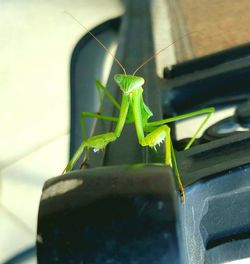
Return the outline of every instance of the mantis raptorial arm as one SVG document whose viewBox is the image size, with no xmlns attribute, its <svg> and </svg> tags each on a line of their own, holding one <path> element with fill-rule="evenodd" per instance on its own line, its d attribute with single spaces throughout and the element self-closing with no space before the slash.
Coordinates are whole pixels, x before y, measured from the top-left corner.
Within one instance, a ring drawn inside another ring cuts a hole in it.
<svg viewBox="0 0 250 264">
<path fill-rule="evenodd" d="M 146 136 L 143 140 L 142 145 L 145 146 L 154 147 L 158 144 L 159 146 L 164 140 L 165 142 L 165 165 L 168 166 L 172 166 L 178 182 L 179 190 L 182 203 L 185 203 L 185 194 L 183 185 L 180 176 L 176 160 L 174 148 L 173 147 L 171 138 L 170 133 L 170 129 L 167 125 L 163 125 L 157 128 L 156 128 Z"/>
<path fill-rule="evenodd" d="M 86 130 L 85 119 L 86 117 L 99 119 L 106 120 L 114 122 L 118 122 L 118 118 L 116 117 L 105 116 L 100 114 L 87 112 L 82 112 L 81 115 L 81 124 L 83 139 L 86 140 L 88 139 Z M 110 93 L 108 89 L 98 80 L 97 79 L 95 83 L 98 94 L 99 95 L 100 103 L 101 104 L 103 100 L 103 95 L 101 90 L 103 90 L 104 93 L 111 102 L 119 111 L 121 107 L 120 105 L 114 98 Z M 83 162 L 81 166 L 86 163 L 87 160 L 89 155 L 89 149 L 88 149 L 85 155 L 84 161 Z M 73 164 L 75 164 L 79 157 L 77 154 L 75 158 L 76 161 L 73 162 Z M 69 164 L 68 164 L 72 169 L 74 165 L 70 165 L 70 161 Z M 82 149 L 82 152 L 80 147 L 79 152 L 82 153 L 83 151 Z M 70 169 L 67 171 L 72 170 Z"/>
<path fill-rule="evenodd" d="M 175 173 L 177 177 L 181 199 L 184 204 L 185 198 L 184 189 L 180 177 L 175 156 L 175 153 L 172 145 L 170 133 L 170 128 L 166 125 L 161 125 L 160 127 L 152 128 L 151 132 L 145 136 L 144 134 L 144 130 L 142 122 L 142 116 L 143 114 L 141 110 L 142 109 L 141 105 L 143 101 L 142 98 L 142 90 L 137 90 L 133 95 L 133 104 L 132 102 L 134 116 L 137 135 L 139 143 L 143 146 L 147 146 L 155 148 L 155 146 L 161 144 L 165 140 L 165 166 L 173 166 Z"/>
<path fill-rule="evenodd" d="M 210 107 L 211 108 L 207 108 L 197 111 L 182 115 L 175 117 L 147 123 L 144 129 L 144 130 L 148 130 L 152 131 L 146 136 L 145 141 L 147 143 L 147 139 L 153 136 L 153 137 L 156 143 L 161 137 L 160 133 L 159 132 L 157 137 L 156 132 L 158 130 L 163 129 L 164 125 L 162 124 L 164 124 L 184 119 L 203 114 L 207 114 L 207 116 L 200 125 L 195 133 L 186 146 L 185 149 L 186 150 L 190 148 L 195 139 L 198 135 L 212 114 L 215 110 L 214 108 Z M 167 149 L 167 148 L 171 147 L 171 160 L 174 171 L 177 178 L 180 193 L 181 197 L 181 200 L 184 204 L 185 200 L 185 196 L 184 189 L 180 176 L 176 159 L 175 152 L 172 142 L 171 137 L 166 136 L 166 165 L 169 165 L 168 159 L 167 161 L 169 155 Z M 160 125 L 160 127 L 156 127 Z"/>
<path fill-rule="evenodd" d="M 86 147 L 87 149 L 91 148 L 95 150 L 93 151 L 99 151 L 100 149 L 104 149 L 109 143 L 116 140 L 120 135 L 124 125 L 126 121 L 126 117 L 128 112 L 129 104 L 129 99 L 127 96 L 123 96 L 122 99 L 121 107 L 118 119 L 112 117 L 104 116 L 94 116 L 97 118 L 104 119 L 112 121 L 117 121 L 117 124 L 114 132 L 111 132 L 95 136 L 93 136 L 87 139 L 83 140 L 83 141 L 67 165 L 63 172 L 64 173 L 68 172 L 68 171 L 72 170 L 75 164 L 80 157 Z M 90 113 L 85 113 L 86 117 L 86 114 L 91 115 L 93 115 Z"/>
<path fill-rule="evenodd" d="M 100 114 L 98 114 L 87 112 L 82 112 L 81 115 L 81 124 L 82 128 L 83 140 L 87 140 L 87 135 L 85 123 L 85 118 L 93 118 L 97 119 L 110 121 L 113 122 L 118 122 L 118 118 L 116 117 L 105 116 Z M 85 153 L 84 159 L 80 167 L 81 169 L 82 167 L 83 166 L 87 164 L 88 157 L 89 159 L 89 154 L 90 150 L 88 148 Z"/>
</svg>

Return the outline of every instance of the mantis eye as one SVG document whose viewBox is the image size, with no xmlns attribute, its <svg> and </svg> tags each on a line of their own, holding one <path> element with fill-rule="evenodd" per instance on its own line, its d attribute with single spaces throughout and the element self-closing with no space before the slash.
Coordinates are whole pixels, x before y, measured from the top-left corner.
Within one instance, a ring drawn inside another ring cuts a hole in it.
<svg viewBox="0 0 250 264">
<path fill-rule="evenodd" d="M 124 78 L 124 75 L 122 74 L 116 74 L 115 76 L 114 74 L 114 79 L 116 83 L 121 84 L 119 83 L 123 82 Z"/>
</svg>

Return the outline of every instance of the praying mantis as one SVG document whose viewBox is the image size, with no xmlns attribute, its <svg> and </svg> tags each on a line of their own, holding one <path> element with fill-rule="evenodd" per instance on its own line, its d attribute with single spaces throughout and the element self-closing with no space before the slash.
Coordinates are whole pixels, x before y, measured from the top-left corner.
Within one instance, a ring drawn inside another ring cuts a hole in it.
<svg viewBox="0 0 250 264">
<path fill-rule="evenodd" d="M 133 72 L 133 74 L 127 74 L 125 69 L 121 63 L 105 46 L 102 42 L 98 39 L 83 25 L 74 17 L 71 14 L 67 13 L 69 15 L 79 24 L 99 43 L 101 47 L 105 49 L 108 54 L 112 56 L 114 60 L 124 72 L 114 75 L 114 80 L 121 92 L 121 101 L 119 104 L 109 91 L 100 81 L 96 80 L 96 87 L 98 91 L 104 90 L 103 91 L 113 105 L 118 109 L 119 113 L 118 117 L 106 116 L 100 114 L 85 112 L 81 113 L 81 122 L 84 132 L 85 128 L 84 122 L 85 118 L 93 118 L 111 121 L 117 123 L 114 131 L 94 136 L 86 137 L 86 132 L 82 133 L 84 138 L 82 142 L 65 168 L 63 174 L 71 171 L 78 160 L 84 151 L 92 149 L 96 152 L 105 148 L 110 143 L 115 141 L 120 136 L 124 126 L 128 124 L 134 123 L 138 142 L 143 147 L 155 148 L 165 141 L 165 158 L 164 165 L 172 167 L 177 179 L 180 194 L 181 202 L 185 204 L 185 194 L 178 167 L 174 148 L 171 137 L 169 123 L 192 117 L 199 115 L 206 114 L 205 118 L 197 129 L 193 136 L 188 142 L 184 149 L 185 150 L 189 149 L 212 114 L 216 110 L 212 107 L 206 108 L 196 111 L 156 121 L 148 121 L 154 115 L 145 103 L 143 97 L 143 85 L 145 81 L 142 77 L 135 75 L 142 67 L 164 50 L 171 46 L 175 41 L 166 47 L 162 49 L 150 57 Z M 85 161 L 89 158 L 85 155 Z"/>
</svg>

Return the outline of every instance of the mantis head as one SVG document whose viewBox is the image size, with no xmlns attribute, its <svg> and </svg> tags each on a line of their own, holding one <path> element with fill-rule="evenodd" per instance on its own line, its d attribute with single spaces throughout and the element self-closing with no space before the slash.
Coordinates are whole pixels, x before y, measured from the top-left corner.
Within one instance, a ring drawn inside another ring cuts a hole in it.
<svg viewBox="0 0 250 264">
<path fill-rule="evenodd" d="M 136 89 L 142 86 L 144 83 L 145 82 L 143 78 L 138 76 L 121 74 L 115 74 L 114 76 L 114 80 L 120 88 L 124 94 L 128 95 L 129 94 Z"/>
</svg>

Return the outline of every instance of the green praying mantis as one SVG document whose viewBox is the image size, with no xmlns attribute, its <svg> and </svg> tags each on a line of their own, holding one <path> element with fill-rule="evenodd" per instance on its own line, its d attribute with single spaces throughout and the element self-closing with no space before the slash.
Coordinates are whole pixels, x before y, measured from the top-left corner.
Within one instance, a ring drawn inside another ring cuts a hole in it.
<svg viewBox="0 0 250 264">
<path fill-rule="evenodd" d="M 155 148 L 165 141 L 165 166 L 171 166 L 177 178 L 181 201 L 185 204 L 185 194 L 178 167 L 174 148 L 171 137 L 169 123 L 192 117 L 199 115 L 206 114 L 205 118 L 185 147 L 184 150 L 188 150 L 191 146 L 212 114 L 216 110 L 212 107 L 206 108 L 196 111 L 156 121 L 148 121 L 154 115 L 145 103 L 143 97 L 143 89 L 142 87 L 145 81 L 142 77 L 134 75 L 141 68 L 161 52 L 166 49 L 176 41 L 154 54 L 136 69 L 133 74 L 127 74 L 125 69 L 120 62 L 105 46 L 102 42 L 98 39 L 84 26 L 74 17 L 68 13 L 71 17 L 87 31 L 113 58 L 123 71 L 123 74 L 114 74 L 114 80 L 121 92 L 121 101 L 119 104 L 105 86 L 98 81 L 96 81 L 96 87 L 99 92 L 102 90 L 114 106 L 118 109 L 119 113 L 118 117 L 106 116 L 100 114 L 85 112 L 81 113 L 81 122 L 84 132 L 85 128 L 84 122 L 85 118 L 93 118 L 111 121 L 117 123 L 114 131 L 94 136 L 87 137 L 85 132 L 82 134 L 84 139 L 65 168 L 63 174 L 71 171 L 78 160 L 84 151 L 92 149 L 96 152 L 105 148 L 110 143 L 118 139 L 125 125 L 128 124 L 134 123 L 139 144 L 143 147 Z M 86 154 L 85 159 L 85 163 L 88 158 Z"/>
</svg>

